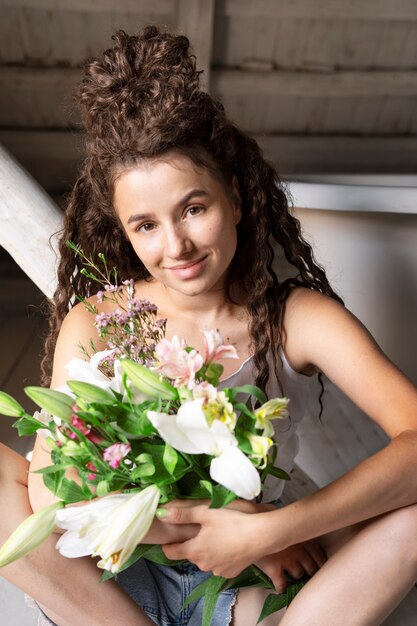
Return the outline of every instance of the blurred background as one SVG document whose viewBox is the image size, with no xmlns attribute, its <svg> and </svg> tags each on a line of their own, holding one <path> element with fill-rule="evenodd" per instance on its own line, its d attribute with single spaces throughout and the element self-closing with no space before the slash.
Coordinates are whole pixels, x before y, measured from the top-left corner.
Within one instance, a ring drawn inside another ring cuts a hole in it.
<svg viewBox="0 0 417 626">
<path fill-rule="evenodd" d="M 0 143 L 4 149 L 0 156 L 0 388 L 30 406 L 22 391 L 23 385 L 38 384 L 40 356 L 47 327 L 43 310 L 53 285 L 54 257 L 47 240 L 58 228 L 66 195 L 73 183 L 82 157 L 79 118 L 72 100 L 84 60 L 111 46 L 111 36 L 119 27 L 132 34 L 150 22 L 190 36 L 206 90 L 222 99 L 230 118 L 258 140 L 267 159 L 274 163 L 289 191 L 307 239 L 314 244 L 316 255 L 349 308 L 368 326 L 388 355 L 417 384 L 417 1 L 407 0 L 117 0 L 0 0 Z M 300 429 L 302 445 L 296 463 L 319 485 L 326 484 L 387 443 L 385 435 L 328 381 L 322 424 L 317 420 L 318 410 L 314 405 Z M 10 585 L 0 586 L 0 600 L 4 598 L 3 624 L 13 626 L 35 623 Z M 0 417 L 0 441 L 25 454 L 32 445 L 27 439 L 19 440 L 8 418 Z M 386 625 L 406 626 L 415 624 L 417 598 L 412 593 Z"/>
</svg>

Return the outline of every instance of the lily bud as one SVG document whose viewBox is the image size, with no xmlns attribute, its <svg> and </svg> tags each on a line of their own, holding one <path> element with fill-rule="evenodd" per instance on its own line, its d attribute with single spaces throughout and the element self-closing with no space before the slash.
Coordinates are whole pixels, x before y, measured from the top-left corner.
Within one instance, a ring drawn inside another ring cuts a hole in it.
<svg viewBox="0 0 417 626">
<path fill-rule="evenodd" d="M 56 525 L 55 520 L 56 511 L 64 506 L 64 502 L 59 501 L 33 514 L 24 520 L 4 544 L 0 550 L 0 567 L 3 567 L 11 563 L 24 556 L 43 542 L 54 530 Z"/>
<path fill-rule="evenodd" d="M 111 405 L 115 403 L 116 400 L 114 396 L 96 385 L 85 382 L 73 380 L 75 381 L 68 381 L 68 386 L 76 395 L 81 397 L 84 401 L 92 403 L 94 402 L 107 405 Z"/>
<path fill-rule="evenodd" d="M 68 395 L 59 391 L 41 387 L 26 387 L 25 392 L 29 397 L 33 401 L 51 414 L 60 418 L 66 421 L 70 421 L 72 412 L 72 406 L 74 403 L 74 399 Z"/>
<path fill-rule="evenodd" d="M 174 400 L 178 398 L 178 393 L 176 389 L 168 383 L 161 379 L 160 375 L 137 363 L 127 359 L 122 359 L 121 364 L 124 371 L 135 386 L 144 394 L 151 398 L 160 398 L 170 400 Z"/>
<path fill-rule="evenodd" d="M 25 410 L 21 406 L 13 397 L 8 394 L 4 392 L 0 391 L 0 414 L 12 417 L 21 417 L 25 414 Z"/>
</svg>

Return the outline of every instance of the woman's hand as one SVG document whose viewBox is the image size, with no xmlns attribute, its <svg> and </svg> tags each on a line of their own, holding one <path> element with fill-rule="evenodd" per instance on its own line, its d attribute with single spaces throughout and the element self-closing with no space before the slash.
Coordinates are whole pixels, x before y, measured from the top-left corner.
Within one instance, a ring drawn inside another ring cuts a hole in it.
<svg viewBox="0 0 417 626">
<path fill-rule="evenodd" d="M 327 559 L 325 552 L 317 541 L 313 540 L 309 540 L 289 547 L 280 552 L 264 557 L 254 564 L 271 578 L 277 593 L 282 593 L 285 591 L 287 584 L 285 573 L 286 572 L 295 579 L 300 579 L 305 575 L 312 576 L 324 564 Z"/>
<path fill-rule="evenodd" d="M 197 564 L 202 571 L 211 571 L 216 575 L 232 578 L 236 576 L 244 569 L 254 563 L 258 562 L 269 553 L 270 547 L 266 541 L 262 521 L 267 514 L 249 515 L 230 508 L 224 509 L 210 509 L 205 505 L 186 507 L 173 506 L 170 502 L 164 509 L 165 517 L 159 516 L 162 522 L 175 525 L 200 524 L 200 530 L 195 537 L 182 543 L 173 543 L 163 546 L 164 553 L 170 559 L 185 559 Z"/>
</svg>

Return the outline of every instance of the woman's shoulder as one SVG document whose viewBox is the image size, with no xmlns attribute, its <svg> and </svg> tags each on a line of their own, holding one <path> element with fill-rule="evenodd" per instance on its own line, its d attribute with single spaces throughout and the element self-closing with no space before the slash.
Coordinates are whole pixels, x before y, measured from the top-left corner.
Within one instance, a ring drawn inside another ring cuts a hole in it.
<svg viewBox="0 0 417 626">
<path fill-rule="evenodd" d="M 303 373 L 313 373 L 315 365 L 311 360 L 310 349 L 312 340 L 322 334 L 325 329 L 336 326 L 340 323 L 341 319 L 346 320 L 346 317 L 352 317 L 345 307 L 333 298 L 315 290 L 304 287 L 296 287 L 291 290 L 286 300 L 283 318 L 283 346 L 290 364 L 297 371 Z"/>
<path fill-rule="evenodd" d="M 344 306 L 335 299 L 318 291 L 304 287 L 294 287 L 289 293 L 285 303 L 283 322 L 284 327 L 288 332 L 294 325 L 299 331 L 301 326 L 305 328 L 317 322 L 317 320 L 323 321 L 324 319 L 347 311 Z"/>
</svg>

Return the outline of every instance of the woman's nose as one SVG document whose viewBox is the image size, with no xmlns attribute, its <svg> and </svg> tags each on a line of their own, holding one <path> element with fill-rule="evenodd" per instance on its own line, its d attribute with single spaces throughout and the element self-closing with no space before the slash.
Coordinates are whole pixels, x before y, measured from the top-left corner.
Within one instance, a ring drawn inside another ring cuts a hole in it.
<svg viewBox="0 0 417 626">
<path fill-rule="evenodd" d="M 179 258 L 192 250 L 192 243 L 186 233 L 180 228 L 180 227 L 176 226 L 169 229 L 166 233 L 165 239 L 166 243 L 166 249 L 167 255 L 171 258 L 175 259 Z"/>
</svg>

